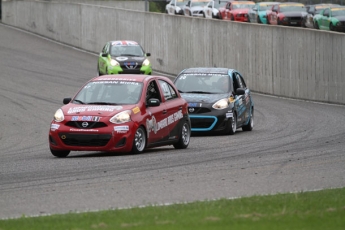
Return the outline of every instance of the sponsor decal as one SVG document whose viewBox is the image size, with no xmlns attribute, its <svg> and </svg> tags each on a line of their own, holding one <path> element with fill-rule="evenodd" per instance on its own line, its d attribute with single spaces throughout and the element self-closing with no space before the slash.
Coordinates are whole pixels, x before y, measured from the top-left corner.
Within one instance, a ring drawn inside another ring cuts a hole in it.
<svg viewBox="0 0 345 230">
<path fill-rule="evenodd" d="M 128 57 L 116 57 L 115 59 L 119 61 L 124 61 L 128 59 Z"/>
<path fill-rule="evenodd" d="M 77 132 L 99 132 L 99 130 L 93 129 L 77 129 L 71 128 L 70 131 Z"/>
<path fill-rule="evenodd" d="M 197 107 L 197 104 L 199 103 L 188 103 L 188 106 L 191 107 Z"/>
<path fill-rule="evenodd" d="M 55 130 L 59 129 L 60 125 L 56 124 L 51 124 L 51 129 L 50 127 L 51 131 L 55 131 Z"/>
<path fill-rule="evenodd" d="M 125 132 L 129 131 L 129 126 L 114 126 L 114 131 L 127 131 Z"/>
<path fill-rule="evenodd" d="M 128 78 L 123 78 L 111 77 L 113 78 L 101 77 L 103 78 L 98 78 L 97 81 L 96 81 L 92 83 L 97 83 L 99 81 L 132 81 L 136 82 L 138 80 L 133 78 L 132 79 Z M 104 82 L 107 83 L 109 82 Z"/>
<path fill-rule="evenodd" d="M 183 118 L 183 115 L 181 109 L 173 114 L 157 122 L 155 117 L 153 115 L 151 119 L 147 119 L 146 121 L 146 125 L 148 134 L 149 137 L 149 133 L 153 131 L 155 134 L 160 130 L 168 126 L 176 121 L 181 120 L 179 119 Z"/>
<path fill-rule="evenodd" d="M 120 110 L 124 107 L 120 106 L 84 106 L 82 107 L 76 107 L 68 108 L 70 109 L 66 112 L 69 114 L 73 113 L 84 112 L 89 111 L 87 112 L 94 111 L 104 111 L 113 112 L 115 110 Z"/>
<path fill-rule="evenodd" d="M 232 118 L 233 117 L 233 113 L 231 112 L 227 113 L 226 114 L 226 118 Z"/>
<path fill-rule="evenodd" d="M 92 121 L 96 122 L 100 121 L 100 117 L 96 116 L 72 116 L 71 121 Z"/>
<path fill-rule="evenodd" d="M 140 108 L 138 107 L 136 107 L 132 109 L 133 113 L 135 114 L 140 112 Z"/>
</svg>

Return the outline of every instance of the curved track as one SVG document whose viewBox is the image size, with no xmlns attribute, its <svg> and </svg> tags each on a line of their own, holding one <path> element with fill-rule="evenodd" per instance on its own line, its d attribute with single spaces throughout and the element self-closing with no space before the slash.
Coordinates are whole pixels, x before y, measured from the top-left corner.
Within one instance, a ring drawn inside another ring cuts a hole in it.
<svg viewBox="0 0 345 230">
<path fill-rule="evenodd" d="M 68 158 L 58 159 L 51 155 L 48 146 L 48 133 L 50 121 L 57 108 L 62 105 L 62 99 L 73 95 L 84 82 L 96 74 L 96 56 L 88 53 L 82 52 L 0 24 L 0 151 L 0 218 L 38 215 L 115 208 L 153 204 L 170 203 L 275 193 L 311 190 L 345 186 L 345 106 L 339 106 L 284 99 L 257 94 L 253 95 L 255 106 L 255 126 L 253 132 L 243 132 L 239 130 L 234 136 L 192 136 L 189 148 L 183 151 L 176 150 L 172 147 L 159 148 L 150 150 L 141 155 L 130 155 L 95 153 L 80 153 L 72 152 Z"/>
</svg>

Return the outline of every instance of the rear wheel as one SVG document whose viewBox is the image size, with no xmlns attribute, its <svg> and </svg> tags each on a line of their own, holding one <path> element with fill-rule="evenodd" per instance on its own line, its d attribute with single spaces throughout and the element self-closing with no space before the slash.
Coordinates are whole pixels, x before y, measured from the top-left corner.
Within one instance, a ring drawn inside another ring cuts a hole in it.
<svg viewBox="0 0 345 230">
<path fill-rule="evenodd" d="M 252 107 L 250 114 L 250 116 L 248 124 L 242 127 L 242 130 L 245 131 L 252 131 L 254 124 L 254 112 Z"/>
<path fill-rule="evenodd" d="M 140 127 L 136 130 L 135 135 L 134 140 L 133 140 L 132 153 L 137 154 L 139 154 L 143 152 L 146 146 L 146 133 L 143 127 Z"/>
<path fill-rule="evenodd" d="M 188 147 L 190 140 L 191 132 L 189 124 L 187 121 L 183 121 L 185 122 L 183 123 L 179 139 L 179 141 L 173 145 L 175 149 L 184 149 Z"/>
<path fill-rule="evenodd" d="M 53 155 L 60 158 L 63 158 L 68 156 L 70 152 L 69 150 L 61 150 L 63 151 L 59 150 L 55 150 L 51 149 L 50 150 L 52 154 Z"/>
</svg>

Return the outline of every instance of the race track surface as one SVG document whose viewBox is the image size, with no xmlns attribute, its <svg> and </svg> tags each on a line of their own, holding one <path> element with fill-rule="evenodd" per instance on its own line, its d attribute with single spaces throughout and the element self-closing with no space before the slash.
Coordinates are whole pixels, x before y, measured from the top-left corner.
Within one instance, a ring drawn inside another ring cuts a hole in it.
<svg viewBox="0 0 345 230">
<path fill-rule="evenodd" d="M 233 136 L 193 136 L 188 149 L 181 151 L 169 146 L 150 150 L 140 155 L 109 154 L 93 152 L 73 152 L 65 159 L 56 158 L 51 155 L 48 144 L 48 133 L 53 113 L 61 106 L 63 97 L 71 97 L 84 82 L 96 75 L 97 56 L 55 43 L 28 33 L 0 24 L 0 162 L 0 218 L 12 218 L 24 215 L 30 216 L 125 207 L 144 205 L 195 201 L 248 196 L 256 194 L 272 194 L 285 192 L 306 191 L 345 186 L 345 106 L 314 103 L 253 94 L 255 106 L 255 124 L 253 132 L 244 132 L 240 130 Z"/>
</svg>

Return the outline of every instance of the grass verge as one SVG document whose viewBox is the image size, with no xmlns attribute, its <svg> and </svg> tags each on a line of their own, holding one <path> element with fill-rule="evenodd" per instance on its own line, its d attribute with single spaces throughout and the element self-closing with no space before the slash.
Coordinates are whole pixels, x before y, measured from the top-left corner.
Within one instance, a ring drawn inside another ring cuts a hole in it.
<svg viewBox="0 0 345 230">
<path fill-rule="evenodd" d="M 345 230 L 345 188 L 337 188 L 318 191 L 271 195 L 246 197 L 232 200 L 226 199 L 222 199 L 214 201 L 203 201 L 186 204 L 177 204 L 166 206 L 150 206 L 142 208 L 138 208 L 81 213 L 73 213 L 36 217 L 23 217 L 15 219 L 0 220 L 0 230 L 16 230 L 20 229 L 31 230 L 50 230 L 55 229 L 60 230 L 129 229 L 127 230 L 136 229 L 150 230 L 161 229 L 167 230 L 196 229 L 198 230 L 209 229 L 215 230 L 220 229 L 253 229 L 257 230 L 278 229 L 309 229 L 316 230 L 318 229 Z"/>
</svg>

